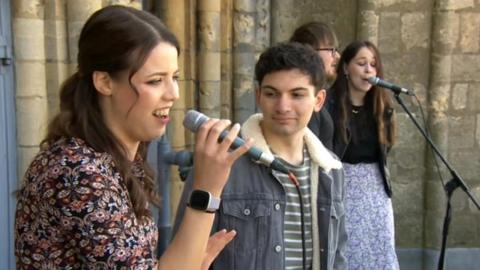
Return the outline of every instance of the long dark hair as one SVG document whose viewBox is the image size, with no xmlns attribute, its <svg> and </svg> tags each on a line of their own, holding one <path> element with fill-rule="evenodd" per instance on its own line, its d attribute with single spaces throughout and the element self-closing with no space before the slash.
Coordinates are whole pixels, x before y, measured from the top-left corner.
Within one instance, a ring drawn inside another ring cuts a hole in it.
<svg viewBox="0 0 480 270">
<path fill-rule="evenodd" d="M 131 172 L 132 162 L 126 158 L 126 151 L 121 144 L 107 127 L 102 116 L 98 100 L 98 95 L 92 80 L 93 71 L 103 71 L 115 78 L 122 72 L 128 72 L 128 80 L 132 89 L 138 94 L 136 89 L 131 82 L 132 76 L 141 68 L 152 49 L 161 42 L 166 42 L 176 47 L 179 53 L 179 44 L 176 38 L 158 18 L 146 12 L 123 6 L 108 6 L 96 12 L 87 20 L 80 34 L 78 45 L 78 70 L 63 83 L 60 92 L 60 111 L 48 126 L 48 132 L 40 146 L 44 148 L 61 138 L 74 137 L 82 139 L 91 147 L 97 151 L 111 154 L 117 167 L 124 178 L 136 216 L 141 219 L 149 214 L 147 207 L 147 201 L 158 205 L 159 199 L 155 191 L 155 183 L 152 170 L 148 166 L 146 159 L 147 142 L 140 143 L 138 153 L 143 159 L 141 165 L 145 172 L 145 177 L 140 182 Z"/>
<path fill-rule="evenodd" d="M 335 124 L 335 128 L 345 142 L 347 142 L 347 133 L 346 129 L 350 118 L 350 114 L 352 107 L 348 89 L 348 80 L 345 71 L 346 67 L 362 48 L 367 48 L 374 54 L 376 61 L 376 65 L 377 77 L 383 78 L 383 68 L 378 50 L 374 44 L 368 41 L 354 41 L 348 45 L 342 53 L 337 69 L 337 78 L 332 86 L 332 93 L 335 104 L 335 113 L 338 120 Z M 392 101 L 388 93 L 375 85 L 366 93 L 364 105 L 368 111 L 372 112 L 377 125 L 379 142 L 381 145 L 392 146 L 395 142 L 395 130 L 396 126 L 394 117 L 390 117 L 393 110 Z"/>
</svg>

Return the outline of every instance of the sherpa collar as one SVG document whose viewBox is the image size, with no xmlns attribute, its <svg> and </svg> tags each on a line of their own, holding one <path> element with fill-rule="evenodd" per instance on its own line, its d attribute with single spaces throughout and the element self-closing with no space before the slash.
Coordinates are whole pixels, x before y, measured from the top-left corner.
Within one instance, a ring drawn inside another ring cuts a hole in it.
<svg viewBox="0 0 480 270">
<path fill-rule="evenodd" d="M 339 169 L 342 167 L 341 162 L 333 157 L 331 153 L 327 150 L 317 137 L 311 130 L 306 127 L 305 130 L 304 140 L 311 158 L 313 162 L 317 163 L 324 171 L 328 172 L 332 169 Z M 241 132 L 242 135 L 245 139 L 250 138 L 254 139 L 254 145 L 262 151 L 266 153 L 272 154 L 270 150 L 269 146 L 265 139 L 261 130 L 260 123 L 264 116 L 260 113 L 259 114 L 255 114 L 248 118 L 242 127 Z"/>
</svg>

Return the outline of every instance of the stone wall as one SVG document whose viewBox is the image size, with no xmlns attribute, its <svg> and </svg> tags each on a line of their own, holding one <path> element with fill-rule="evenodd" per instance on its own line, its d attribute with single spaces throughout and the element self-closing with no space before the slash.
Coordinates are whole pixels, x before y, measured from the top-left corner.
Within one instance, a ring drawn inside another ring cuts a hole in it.
<svg viewBox="0 0 480 270">
<path fill-rule="evenodd" d="M 187 109 L 197 108 L 212 116 L 231 118 L 240 122 L 255 111 L 253 71 L 255 61 L 259 53 L 271 44 L 286 40 L 298 25 L 315 19 L 329 23 L 337 33 L 342 47 L 355 39 L 369 39 L 379 46 L 388 80 L 414 90 L 425 110 L 428 128 L 437 146 L 471 188 L 473 194 L 480 198 L 480 96 L 480 4 L 479 0 L 364 0 L 360 1 L 342 0 L 309 1 L 305 0 L 194 0 L 138 1 L 74 0 L 22 0 L 12 2 L 13 31 L 16 75 L 17 124 L 19 163 L 19 176 L 23 174 L 32 157 L 37 151 L 48 121 L 57 110 L 59 84 L 75 69 L 76 43 L 81 26 L 90 14 L 103 6 L 118 3 L 144 8 L 158 15 L 178 36 L 182 49 L 180 57 L 181 79 L 181 98 L 172 111 L 172 123 L 168 130 L 173 149 L 192 148 L 193 136 L 183 128 L 181 122 Z M 389 159 L 393 180 L 397 246 L 403 248 L 438 249 L 440 245 L 442 221 L 445 208 L 445 197 L 434 159 L 423 138 L 399 106 L 397 106 L 398 142 Z M 480 212 L 460 189 L 453 195 L 453 217 L 448 247 L 480 248 Z M 175 208 L 183 185 L 175 175 L 172 187 L 172 204 Z M 414 100 L 402 97 L 420 122 L 421 113 Z M 444 166 L 438 161 L 445 182 L 451 178 Z"/>
</svg>

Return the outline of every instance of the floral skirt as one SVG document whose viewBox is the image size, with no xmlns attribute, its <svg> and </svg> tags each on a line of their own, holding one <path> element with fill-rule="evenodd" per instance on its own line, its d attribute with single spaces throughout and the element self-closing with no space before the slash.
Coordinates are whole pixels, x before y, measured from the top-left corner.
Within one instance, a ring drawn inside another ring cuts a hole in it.
<svg viewBox="0 0 480 270">
<path fill-rule="evenodd" d="M 395 270 L 399 269 L 398 259 L 395 250 L 395 242 L 393 212 L 391 200 L 386 194 L 384 189 L 383 180 L 377 163 L 365 163 L 355 164 L 343 163 L 345 173 L 346 193 L 346 227 L 348 235 L 347 249 L 346 253 L 349 269 L 366 270 L 374 269 L 377 270 Z"/>
</svg>

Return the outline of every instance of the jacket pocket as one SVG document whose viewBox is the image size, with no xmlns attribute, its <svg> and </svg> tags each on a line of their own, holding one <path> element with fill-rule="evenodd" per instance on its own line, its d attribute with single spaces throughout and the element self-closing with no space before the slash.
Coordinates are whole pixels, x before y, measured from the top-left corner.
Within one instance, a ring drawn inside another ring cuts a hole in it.
<svg viewBox="0 0 480 270">
<path fill-rule="evenodd" d="M 226 199 L 225 196 L 222 200 L 222 205 L 220 210 L 219 229 L 225 228 L 230 230 L 232 229 L 236 230 L 237 234 L 233 241 L 228 247 L 232 252 L 227 251 L 229 263 L 225 264 L 235 267 L 232 269 L 240 269 L 244 270 L 255 269 L 261 264 L 256 260 L 261 260 L 266 249 L 269 230 L 271 223 L 271 217 L 272 201 L 264 199 Z"/>
</svg>

